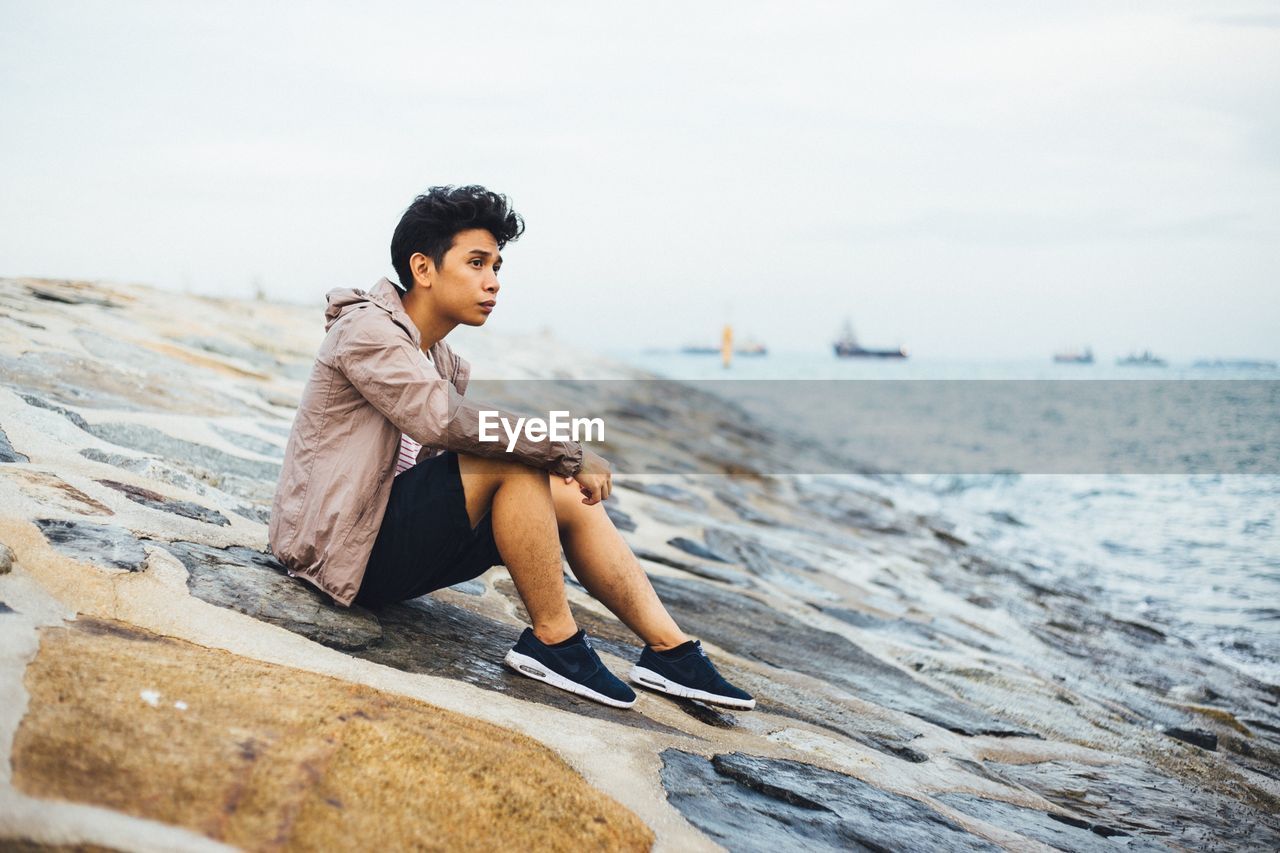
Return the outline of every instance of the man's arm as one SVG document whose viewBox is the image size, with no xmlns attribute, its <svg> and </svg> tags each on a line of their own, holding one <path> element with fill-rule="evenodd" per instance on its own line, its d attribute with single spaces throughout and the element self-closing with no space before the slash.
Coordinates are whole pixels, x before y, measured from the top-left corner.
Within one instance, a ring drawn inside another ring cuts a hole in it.
<svg viewBox="0 0 1280 853">
<path fill-rule="evenodd" d="M 444 341 L 439 341 L 438 347 L 452 359 L 455 366 L 452 371 L 452 381 L 459 393 L 465 395 L 469 383 L 470 373 L 470 366 L 466 359 L 452 350 L 450 346 Z"/>
<path fill-rule="evenodd" d="M 388 321 L 372 315 L 345 317 L 335 349 L 335 363 L 356 389 L 396 427 L 421 444 L 489 458 L 515 458 L 524 464 L 566 476 L 575 476 L 582 464 L 583 447 L 572 441 L 531 442 L 522 433 L 508 454 L 505 441 L 485 442 L 479 438 L 479 411 L 496 411 L 514 424 L 517 417 L 494 407 L 478 405 L 464 398 L 450 381 L 435 375 L 410 340 L 382 325 Z"/>
<path fill-rule="evenodd" d="M 592 505 L 608 498 L 611 492 L 611 465 L 607 460 L 585 447 L 582 452 L 580 466 L 575 474 L 563 476 L 566 484 L 571 483 L 576 479 L 584 496 L 582 503 Z M 470 375 L 470 366 L 466 359 L 452 350 L 445 341 L 441 341 L 439 345 L 442 352 L 447 354 L 455 366 L 452 372 L 452 381 L 460 394 L 465 394 Z"/>
</svg>

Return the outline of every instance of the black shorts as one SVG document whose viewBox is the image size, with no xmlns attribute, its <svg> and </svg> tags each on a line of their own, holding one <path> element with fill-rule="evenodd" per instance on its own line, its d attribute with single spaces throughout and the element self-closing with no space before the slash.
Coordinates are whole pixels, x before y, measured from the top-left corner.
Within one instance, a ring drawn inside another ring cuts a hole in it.
<svg viewBox="0 0 1280 853">
<path fill-rule="evenodd" d="M 493 537 L 490 513 L 486 513 L 475 529 L 470 526 L 456 452 L 446 452 L 419 463 L 394 478 L 388 505 L 355 602 L 372 608 L 413 598 L 472 579 L 503 562 Z"/>
</svg>

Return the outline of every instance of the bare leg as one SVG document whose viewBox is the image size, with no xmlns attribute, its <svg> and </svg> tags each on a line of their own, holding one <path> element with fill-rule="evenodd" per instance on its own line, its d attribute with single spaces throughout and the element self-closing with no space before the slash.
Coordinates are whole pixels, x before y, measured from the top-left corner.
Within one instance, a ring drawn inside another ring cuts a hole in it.
<svg viewBox="0 0 1280 853">
<path fill-rule="evenodd" d="M 678 627 L 658 597 L 641 566 L 606 513 L 602 504 L 585 506 L 576 483 L 566 484 L 561 477 L 550 475 L 550 488 L 561 541 L 571 569 L 586 589 L 654 650 L 661 651 L 676 647 L 689 639 Z"/>
<path fill-rule="evenodd" d="M 534 633 L 542 643 L 551 644 L 570 638 L 578 629 L 569 608 L 565 590 L 556 518 L 546 472 L 515 463 L 459 454 L 459 467 L 469 518 L 474 529 L 487 511 L 491 512 L 495 541 L 518 592 L 529 613 Z"/>
</svg>

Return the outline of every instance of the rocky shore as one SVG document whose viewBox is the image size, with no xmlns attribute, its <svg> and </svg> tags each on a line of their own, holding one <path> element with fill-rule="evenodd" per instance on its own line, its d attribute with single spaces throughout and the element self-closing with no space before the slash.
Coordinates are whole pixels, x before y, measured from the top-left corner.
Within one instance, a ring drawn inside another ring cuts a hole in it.
<svg viewBox="0 0 1280 853">
<path fill-rule="evenodd" d="M 638 374 L 546 339 L 481 334 L 459 346 L 492 402 L 527 411 L 533 379 L 592 379 L 565 392 L 610 418 L 605 454 L 620 470 L 608 509 L 675 617 L 760 704 L 752 713 L 729 712 L 647 693 L 627 712 L 588 702 L 509 673 L 500 662 L 522 627 L 524 612 L 505 571 L 378 612 L 337 609 L 285 574 L 266 550 L 266 518 L 294 408 L 322 333 L 322 302 L 304 307 L 59 281 L 3 279 L 0 286 L 0 847 L 123 850 L 332 848 L 765 850 L 792 849 L 1280 849 L 1280 686 L 1240 674 L 1159 625 L 1101 607 L 1088 586 L 1046 582 L 1040 566 L 1003 561 L 941 519 L 908 512 L 874 476 L 769 476 L 776 456 L 813 451 L 691 388 L 663 381 L 603 383 Z M 637 639 L 573 582 L 572 609 L 614 671 L 623 675 L 640 649 Z"/>
</svg>

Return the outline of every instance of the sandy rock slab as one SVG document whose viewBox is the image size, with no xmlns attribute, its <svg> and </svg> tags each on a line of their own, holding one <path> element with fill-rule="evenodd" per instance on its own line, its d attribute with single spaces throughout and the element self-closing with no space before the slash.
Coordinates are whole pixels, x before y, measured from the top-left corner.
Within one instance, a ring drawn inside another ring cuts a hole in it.
<svg viewBox="0 0 1280 853">
<path fill-rule="evenodd" d="M 31 796 L 91 804 L 182 827 L 245 849 L 522 849 L 649 849 L 654 835 L 636 816 L 590 786 L 559 758 L 527 737 L 407 698 L 154 635 L 123 623 L 83 618 L 65 627 L 44 629 L 39 652 L 25 674 L 31 705 L 14 739 L 13 785 Z"/>
</svg>

